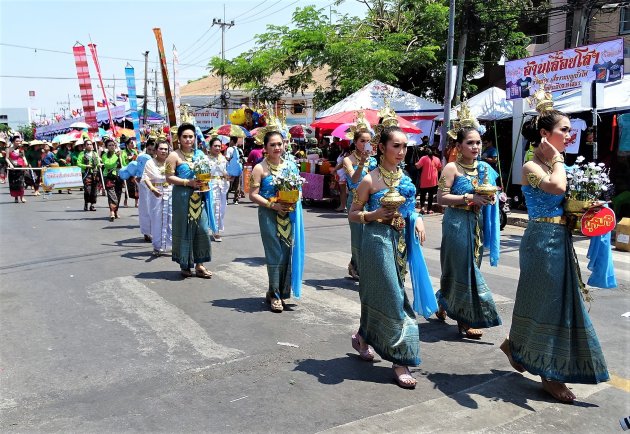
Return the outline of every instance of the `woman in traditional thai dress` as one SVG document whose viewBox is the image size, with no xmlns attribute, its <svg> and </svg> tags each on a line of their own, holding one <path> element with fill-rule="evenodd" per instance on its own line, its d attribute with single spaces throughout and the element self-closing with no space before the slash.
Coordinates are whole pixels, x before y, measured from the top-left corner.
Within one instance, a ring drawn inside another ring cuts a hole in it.
<svg viewBox="0 0 630 434">
<path fill-rule="evenodd" d="M 8 175 L 10 196 L 13 197 L 16 203 L 20 202 L 25 203 L 24 195 L 25 191 L 25 179 L 24 181 L 25 171 L 18 168 L 23 168 L 27 167 L 27 163 L 22 153 L 22 149 L 18 146 L 9 149 L 7 162 L 9 170 Z"/>
<path fill-rule="evenodd" d="M 227 173 L 227 160 L 221 153 L 222 144 L 220 139 L 214 137 L 209 144 L 209 157 L 211 176 L 211 185 L 213 190 L 214 200 L 214 213 L 217 224 L 217 231 L 213 233 L 213 240 L 217 242 L 222 242 L 221 233 L 224 229 L 224 223 L 227 200 L 227 193 L 229 189 L 229 176 Z"/>
<path fill-rule="evenodd" d="M 144 168 L 142 180 L 147 189 L 148 195 L 144 204 L 146 208 L 149 219 L 150 234 L 153 247 L 153 256 L 159 256 L 171 249 L 172 243 L 172 187 L 166 180 L 165 170 L 166 166 L 166 159 L 169 153 L 169 146 L 166 141 L 158 142 L 156 156 L 147 162 Z"/>
<path fill-rule="evenodd" d="M 211 260 L 210 228 L 215 228 L 213 196 L 207 182 L 203 182 L 195 178 L 194 167 L 195 163 L 203 159 L 207 159 L 203 151 L 195 148 L 195 127 L 188 123 L 184 123 L 179 126 L 177 132 L 179 148 L 168 155 L 166 162 L 166 173 L 167 181 L 173 185 L 172 196 L 172 260 L 180 265 L 181 273 L 184 278 L 193 276 L 191 268 L 195 267 L 195 277 L 208 279 L 212 278 L 212 273 L 204 267 L 204 263 Z"/>
<path fill-rule="evenodd" d="M 446 321 L 447 315 L 457 322 L 459 334 L 471 339 L 480 339 L 483 333 L 480 329 L 500 325 L 501 321 L 490 290 L 480 271 L 484 245 L 490 248 L 490 261 L 493 266 L 498 265 L 499 249 L 499 215 L 496 195 L 489 196 L 476 193 L 475 188 L 485 182 L 494 185 L 498 175 L 487 163 L 476 161 L 482 146 L 480 134 L 474 126 L 462 127 L 457 133 L 455 141 L 459 155 L 456 161 L 449 163 L 444 167 L 438 188 L 438 203 L 446 207 L 442 223 L 442 240 L 440 252 L 441 273 L 440 288 L 436 295 L 440 308 L 436 315 L 441 321 Z"/>
<path fill-rule="evenodd" d="M 520 274 L 509 337 L 501 346 L 513 367 L 520 372 L 526 370 L 532 374 L 541 376 L 543 388 L 556 399 L 563 402 L 571 402 L 577 398 L 564 383 L 578 383 L 595 384 L 609 379 L 606 363 L 595 331 L 582 298 L 581 289 L 583 285 L 576 260 L 569 228 L 563 215 L 563 202 L 567 185 L 567 178 L 562 153 L 571 138 L 571 126 L 568 116 L 556 110 L 547 110 L 524 125 L 522 131 L 524 137 L 533 144 L 533 159 L 524 164 L 522 172 L 522 191 L 527 205 L 529 221 L 519 249 Z M 612 270 L 609 245 L 597 253 L 608 257 L 603 262 Z M 604 286 L 589 279 L 591 286 Z"/>
<path fill-rule="evenodd" d="M 97 152 L 94 150 L 92 141 L 86 139 L 85 144 L 85 150 L 79 154 L 77 162 L 82 171 L 83 180 L 84 204 L 84 211 L 88 211 L 88 205 L 90 211 L 96 211 L 95 205 L 97 201 L 98 186 L 100 182 L 100 174 L 99 170 L 100 160 Z"/>
<path fill-rule="evenodd" d="M 438 310 L 420 245 L 425 242 L 425 228 L 422 220 L 415 211 L 415 187 L 412 180 L 405 174 L 400 166 L 404 160 L 407 149 L 407 136 L 397 127 L 388 127 L 380 135 L 378 150 L 381 158 L 378 168 L 365 175 L 356 192 L 349 215 L 350 221 L 363 225 L 361 252 L 359 266 L 361 311 L 360 328 L 352 338 L 352 346 L 363 360 L 372 361 L 374 356 L 371 346 L 380 357 L 393 363 L 394 376 L 399 386 L 403 388 L 414 388 L 416 383 L 409 370 L 408 366 L 418 366 L 420 362 L 419 347 L 419 332 L 414 310 L 428 316 Z M 412 307 L 405 292 L 404 282 L 408 262 L 415 297 Z M 393 196 L 397 196 L 400 205 L 398 209 L 383 205 Z"/>
<path fill-rule="evenodd" d="M 126 139 L 126 145 L 121 154 L 121 163 L 123 167 L 128 166 L 131 162 L 136 160 L 139 154 L 138 150 L 136 148 L 136 137 L 131 137 Z M 139 197 L 136 177 L 133 176 L 124 181 L 126 192 L 129 198 L 133 198 L 135 202 L 134 205 L 137 209 L 138 205 L 138 201 Z M 128 204 L 126 196 L 123 203 L 126 208 Z"/>
<path fill-rule="evenodd" d="M 269 283 L 265 298 L 273 312 L 283 312 L 285 301 L 291 297 L 291 291 L 296 298 L 300 298 L 304 258 L 304 232 L 301 201 L 294 204 L 278 201 L 276 197 L 278 193 L 276 181 L 287 176 L 299 177 L 299 170 L 296 164 L 288 159 L 283 159 L 284 147 L 282 135 L 277 131 L 269 131 L 264 136 L 263 143 L 267 154 L 262 162 L 256 165 L 252 171 L 249 198 L 258 205 L 258 218 L 265 255 Z"/>
<path fill-rule="evenodd" d="M 356 190 L 365 175 L 370 171 L 375 169 L 377 164 L 376 159 L 371 156 L 372 153 L 370 141 L 372 137 L 367 125 L 368 124 L 358 123 L 353 138 L 353 143 L 354 149 L 351 154 L 343 159 L 343 167 L 346 173 L 346 183 L 348 191 L 346 207 L 349 211 L 356 193 Z M 358 265 L 360 260 L 361 242 L 361 237 L 363 230 L 363 225 L 355 222 L 349 221 L 351 236 L 351 249 L 352 255 L 350 263 L 348 265 L 348 272 L 352 279 L 359 280 L 359 276 Z"/>
<path fill-rule="evenodd" d="M 105 187 L 110 213 L 109 221 L 113 222 L 115 218 L 119 218 L 118 212 L 120 200 L 122 195 L 123 181 L 118 175 L 118 171 L 121 167 L 120 150 L 116 142 L 111 139 L 105 139 L 106 150 L 101 157 L 103 166 L 102 170 L 105 181 Z"/>
</svg>

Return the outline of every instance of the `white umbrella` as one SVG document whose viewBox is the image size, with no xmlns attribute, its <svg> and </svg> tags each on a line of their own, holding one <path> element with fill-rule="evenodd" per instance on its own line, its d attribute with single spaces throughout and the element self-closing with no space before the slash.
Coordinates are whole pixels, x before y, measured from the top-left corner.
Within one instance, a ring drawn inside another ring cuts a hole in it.
<svg viewBox="0 0 630 434">
<path fill-rule="evenodd" d="M 90 127 L 91 126 L 84 122 L 74 122 L 69 126 L 70 128 L 85 129 L 89 129 Z"/>
</svg>

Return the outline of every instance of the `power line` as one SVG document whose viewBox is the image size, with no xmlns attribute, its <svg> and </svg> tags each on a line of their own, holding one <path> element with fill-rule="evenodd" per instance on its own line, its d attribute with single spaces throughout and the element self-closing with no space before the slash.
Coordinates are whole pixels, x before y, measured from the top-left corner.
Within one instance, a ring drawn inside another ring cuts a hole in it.
<svg viewBox="0 0 630 434">
<path fill-rule="evenodd" d="M 243 22 L 238 24 L 249 24 L 260 20 L 268 17 L 286 9 L 299 2 L 301 0 L 296 0 L 291 3 L 285 6 L 283 6 L 279 9 L 266 15 L 256 18 L 252 20 Z M 279 0 L 278 2 L 274 3 L 274 5 L 280 2 Z"/>
<path fill-rule="evenodd" d="M 206 35 L 211 29 L 211 27 L 207 27 L 209 28 L 196 40 L 189 46 L 181 51 L 181 55 L 182 54 L 189 50 Z"/>
<path fill-rule="evenodd" d="M 215 31 L 207 38 L 206 38 L 205 42 L 198 46 L 195 50 L 191 51 L 187 54 L 181 57 L 181 60 L 187 59 L 189 59 L 185 61 L 191 63 L 196 63 L 196 60 L 190 61 L 190 57 L 195 57 L 199 52 L 201 50 L 208 45 L 208 43 L 212 41 L 213 43 L 216 42 L 215 36 L 219 33 L 219 29 L 215 29 Z"/>
<path fill-rule="evenodd" d="M 206 41 L 203 45 L 199 47 L 193 52 L 191 52 L 187 58 L 186 63 L 191 64 L 196 64 L 211 48 L 213 46 L 218 42 L 218 38 L 213 37 L 219 33 L 219 29 L 215 29 L 212 37 Z M 207 49 L 205 48 L 208 44 L 209 42 L 211 47 Z M 201 51 L 201 57 L 199 54 Z"/>
<path fill-rule="evenodd" d="M 244 16 L 249 14 L 259 7 L 265 4 L 268 0 L 264 0 L 256 6 L 248 11 L 245 12 L 232 18 L 232 22 L 233 21 Z M 269 7 L 273 7 L 273 4 L 272 6 Z"/>
</svg>

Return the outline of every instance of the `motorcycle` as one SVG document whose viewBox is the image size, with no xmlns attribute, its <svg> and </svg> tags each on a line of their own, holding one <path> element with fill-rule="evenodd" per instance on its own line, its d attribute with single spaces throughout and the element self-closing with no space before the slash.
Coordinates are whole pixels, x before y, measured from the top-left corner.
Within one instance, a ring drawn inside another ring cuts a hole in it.
<svg viewBox="0 0 630 434">
<path fill-rule="evenodd" d="M 500 192 L 498 196 L 499 197 L 500 225 L 500 230 L 502 231 L 506 225 L 508 220 L 507 215 L 511 213 L 510 204 L 511 200 L 505 192 Z"/>
</svg>

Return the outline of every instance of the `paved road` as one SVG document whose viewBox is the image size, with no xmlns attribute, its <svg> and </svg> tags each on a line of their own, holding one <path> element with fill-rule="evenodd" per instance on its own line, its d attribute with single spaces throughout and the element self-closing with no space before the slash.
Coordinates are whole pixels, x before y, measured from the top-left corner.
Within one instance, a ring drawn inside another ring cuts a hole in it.
<svg viewBox="0 0 630 434">
<path fill-rule="evenodd" d="M 321 209 L 306 209 L 307 254 L 304 295 L 291 312 L 270 314 L 262 298 L 267 284 L 255 207 L 245 202 L 228 208 L 228 230 L 223 243 L 213 243 L 212 280 L 180 279 L 177 265 L 167 257 L 152 258 L 138 231 L 136 209 L 121 209 L 121 219 L 109 224 L 102 197 L 96 213 L 83 213 L 80 195 L 54 195 L 46 200 L 27 196 L 28 204 L 13 204 L 5 185 L 0 188 L 0 213 L 2 220 L 0 267 L 0 430 L 9 431 L 318 432 L 328 430 L 336 432 L 544 432 L 619 432 L 618 418 L 630 415 L 630 374 L 628 334 L 630 319 L 620 316 L 630 310 L 628 253 L 614 252 L 620 289 L 595 291 L 591 311 L 614 381 L 596 386 L 573 386 L 580 400 L 572 406 L 555 403 L 541 392 L 535 377 L 513 373 L 498 346 L 508 331 L 518 275 L 518 248 L 523 229 L 509 227 L 503 232 L 501 265 L 496 268 L 482 267 L 505 323 L 488 331 L 481 342 L 458 339 L 455 324 L 420 318 L 422 365 L 414 371 L 419 385 L 413 392 L 395 386 L 389 363 L 381 361 L 373 365 L 360 361 L 350 347 L 350 333 L 357 327 L 360 309 L 356 284 L 345 277 L 349 253 L 349 233 L 344 216 Z M 428 241 L 425 252 L 434 284 L 439 273 L 440 216 L 427 216 Z M 578 240 L 576 249 L 586 277 L 586 241 Z"/>
</svg>

